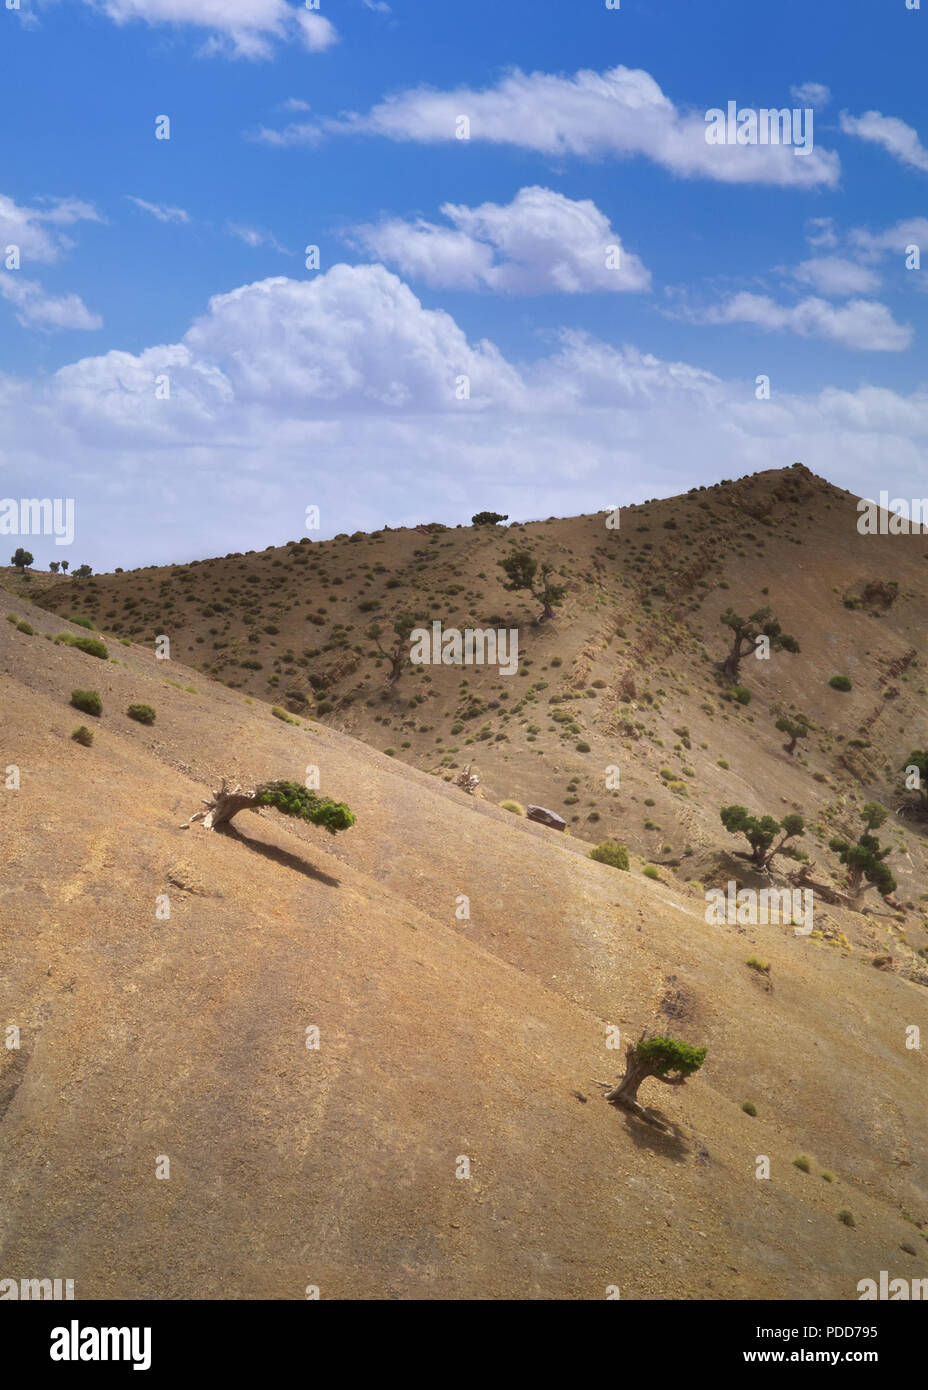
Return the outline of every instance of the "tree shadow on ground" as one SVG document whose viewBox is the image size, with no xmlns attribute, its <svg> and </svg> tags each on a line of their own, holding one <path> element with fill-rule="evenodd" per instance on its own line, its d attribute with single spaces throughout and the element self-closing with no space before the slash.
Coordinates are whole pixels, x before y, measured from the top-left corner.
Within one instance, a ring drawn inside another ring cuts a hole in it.
<svg viewBox="0 0 928 1390">
<path fill-rule="evenodd" d="M 622 1107 L 615 1107 L 623 1117 L 626 1129 L 635 1146 L 668 1158 L 675 1162 L 685 1162 L 691 1152 L 685 1133 L 680 1127 L 671 1121 L 659 1110 L 653 1107 L 648 1107 L 651 1114 L 665 1126 L 667 1130 L 662 1130 Z"/>
<path fill-rule="evenodd" d="M 228 835 L 258 854 L 274 863 L 331 887 L 340 887 L 340 880 L 322 871 L 303 858 L 275 845 L 251 838 L 245 835 L 231 823 L 217 828 L 217 832 Z"/>
</svg>

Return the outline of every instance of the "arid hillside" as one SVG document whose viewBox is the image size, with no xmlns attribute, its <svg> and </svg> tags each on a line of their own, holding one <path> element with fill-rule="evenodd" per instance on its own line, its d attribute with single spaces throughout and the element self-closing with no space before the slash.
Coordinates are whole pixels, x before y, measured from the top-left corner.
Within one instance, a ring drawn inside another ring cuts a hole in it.
<svg viewBox="0 0 928 1390">
<path fill-rule="evenodd" d="M 175 566 L 63 582 L 43 592 L 41 603 L 154 651 L 157 636 L 169 636 L 172 657 L 292 715 L 324 722 L 449 783 L 471 762 L 481 780 L 477 795 L 495 803 L 539 804 L 566 818 L 574 836 L 592 843 L 615 839 L 667 876 L 707 883 L 729 878 L 728 852 L 746 846 L 719 823 L 720 806 L 743 803 L 755 814 L 801 813 L 809 828 L 798 846 L 816 880 L 840 887 L 844 870 L 827 846 L 833 836 L 858 837 L 860 805 L 874 798 L 894 811 L 919 797 L 906 791 L 903 771 L 909 752 L 928 743 L 923 617 L 928 599 L 928 535 L 861 535 L 857 499 L 796 466 L 621 510 L 613 527 L 608 513 L 520 525 L 374 532 Z M 388 655 L 411 649 L 394 634 L 393 621 L 405 613 L 447 629 L 502 628 L 518 632 L 518 667 L 511 675 L 492 665 L 401 664 L 397 680 Z M 928 885 L 925 820 L 887 826 L 907 935 L 915 952 L 925 945 L 923 895 Z M 733 639 L 719 617 L 729 607 L 744 617 L 766 606 L 801 650 L 771 650 L 768 660 L 745 657 L 735 686 L 717 671 Z M 567 589 L 552 618 L 537 623 L 543 605 L 528 592 L 510 590 L 500 560 L 526 549 Z M 790 756 L 776 721 L 784 716 L 805 719 L 809 732 Z M 845 677 L 851 689 L 832 688 L 833 677 Z"/>
<path fill-rule="evenodd" d="M 791 926 L 707 925 L 701 874 L 746 873 L 717 817 L 724 800 L 777 810 L 797 804 L 829 830 L 865 795 L 889 795 L 907 744 L 925 744 L 918 657 L 892 678 L 888 668 L 918 642 L 925 542 L 874 537 L 865 550 L 842 527 L 849 503 L 826 485 L 790 471 L 623 515 L 619 536 L 593 518 L 528 526 L 515 539 L 555 553 L 572 587 L 557 618 L 533 628 L 531 607 L 500 587 L 495 564 L 514 540 L 511 532 L 394 533 L 285 551 L 193 565 L 184 574 L 130 573 L 67 588 L 70 609 L 106 628 L 104 658 L 55 637 L 92 634 L 11 594 L 0 630 L 3 796 L 0 824 L 0 994 L 7 1045 L 0 1053 L 0 1268 L 21 1275 L 75 1278 L 77 1298 L 302 1298 L 311 1284 L 326 1298 L 604 1298 L 617 1285 L 623 1298 L 855 1298 L 865 1276 L 928 1276 L 928 1138 L 925 1131 L 926 1051 L 911 1046 L 912 1027 L 928 1028 L 928 992 L 920 982 L 924 837 L 918 821 L 886 822 L 906 908 L 895 912 L 872 893 L 870 915 L 829 903 L 817 937 L 796 936 Z M 526 676 L 465 672 L 479 715 L 458 714 L 460 670 L 407 671 L 390 691 L 360 634 L 362 602 L 397 603 L 452 587 L 455 566 L 469 595 L 445 596 L 444 623 L 512 615 L 525 637 Z M 242 812 L 228 834 L 181 827 L 221 778 L 302 780 L 316 767 L 321 791 L 351 805 L 357 824 L 334 838 L 272 810 Z M 622 1072 L 624 1044 L 647 1027 L 709 1048 L 704 1068 L 679 1090 L 645 1082 L 641 1098 L 665 1116 L 668 1134 L 606 1104 L 599 1085 Z M 752 703 L 726 700 L 709 663 L 725 651 L 718 611 L 758 603 L 766 586 L 775 612 L 803 647 L 744 672 Z M 280 659 L 280 694 L 357 655 L 355 671 L 326 686 L 329 723 L 274 717 L 262 679 Z M 564 807 L 555 793 L 577 778 L 574 833 L 564 836 L 494 805 L 507 794 Z M 230 689 L 179 660 L 206 651 L 211 666 L 238 642 L 268 669 L 234 668 L 252 691 Z M 775 704 L 800 706 L 816 725 L 802 753 L 788 757 L 770 714 Z M 442 780 L 440 734 L 457 763 L 479 754 L 483 799 Z M 887 610 L 846 609 L 842 596 L 877 576 L 900 587 Z M 627 873 L 589 859 L 590 840 L 610 833 L 637 849 Z M 780 488 L 770 525 L 747 521 L 740 498 Z M 323 606 L 352 632 L 340 647 L 305 617 Z M 99 693 L 99 716 L 69 706 L 74 689 Z M 158 661 L 146 637 L 172 633 L 173 661 Z M 207 652 L 208 626 L 226 628 L 229 647 Z M 618 794 L 602 793 L 606 764 L 622 769 Z M 568 709 L 582 733 L 563 737 L 557 709 Z M 876 709 L 868 747 L 847 747 Z M 827 687 L 833 669 L 853 679 L 846 695 Z M 126 716 L 137 702 L 155 710 L 149 726 Z M 261 609 L 259 625 L 237 602 L 234 587 Z M 680 858 L 646 877 L 644 859 Z M 78 725 L 92 726 L 89 747 L 72 740 Z"/>
</svg>

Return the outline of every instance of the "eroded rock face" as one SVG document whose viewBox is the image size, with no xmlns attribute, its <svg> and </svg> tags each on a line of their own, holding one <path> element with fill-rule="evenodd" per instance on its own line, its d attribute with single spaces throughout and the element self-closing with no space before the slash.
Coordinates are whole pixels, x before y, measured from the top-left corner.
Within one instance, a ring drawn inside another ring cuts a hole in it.
<svg viewBox="0 0 928 1390">
<path fill-rule="evenodd" d="M 529 805 L 526 810 L 527 818 L 563 832 L 566 828 L 567 822 L 559 815 L 541 806 Z"/>
</svg>

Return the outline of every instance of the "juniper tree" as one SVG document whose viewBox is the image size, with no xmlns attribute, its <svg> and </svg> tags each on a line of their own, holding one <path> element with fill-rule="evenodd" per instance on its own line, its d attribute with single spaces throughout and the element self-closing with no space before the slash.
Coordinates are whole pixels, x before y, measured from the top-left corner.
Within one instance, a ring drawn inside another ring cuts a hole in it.
<svg viewBox="0 0 928 1390">
<path fill-rule="evenodd" d="M 892 894 L 897 885 L 897 881 L 884 861 L 891 852 L 891 846 L 881 848 L 879 840 L 869 832 L 879 828 L 886 820 L 888 812 L 879 802 L 866 802 L 860 811 L 865 828 L 856 843 L 834 836 L 829 842 L 829 848 L 838 855 L 840 862 L 848 868 L 847 886 L 850 897 L 855 901 L 871 888 L 876 888 L 882 898 Z"/>
<path fill-rule="evenodd" d="M 195 813 L 184 826 L 199 822 L 210 831 L 229 822 L 242 810 L 273 806 L 283 814 L 321 826 L 333 835 L 353 825 L 356 818 L 347 805 L 319 795 L 301 784 L 285 781 L 273 781 L 260 784 L 252 791 L 244 791 L 240 785 L 231 786 L 224 778 L 221 787 L 212 793 L 211 799 L 203 802 L 208 810 Z"/>
<path fill-rule="evenodd" d="M 373 623 L 365 635 L 374 642 L 380 654 L 390 662 L 391 669 L 387 684 L 392 685 L 398 681 L 410 656 L 410 635 L 419 622 L 418 618 L 405 612 L 395 618 L 392 625 L 395 640 L 389 648 L 385 649 L 381 641 L 384 631 L 382 624 Z"/>
<path fill-rule="evenodd" d="M 769 815 L 758 817 L 751 815 L 746 808 L 740 805 L 731 805 L 721 808 L 720 818 L 726 830 L 733 834 L 743 833 L 751 846 L 751 860 L 759 869 L 768 870 L 776 854 L 780 852 L 789 839 L 803 835 L 805 829 L 803 817 L 795 813 L 788 814 L 780 821 Z M 782 830 L 784 834 L 781 840 L 774 846 L 777 833 Z"/>
<path fill-rule="evenodd" d="M 508 520 L 508 514 L 504 515 L 489 511 L 483 511 L 476 514 L 472 517 L 472 525 L 495 525 L 501 522 Z"/>
<path fill-rule="evenodd" d="M 510 581 L 505 586 L 508 591 L 528 591 L 543 604 L 543 611 L 537 622 L 554 617 L 554 606 L 562 601 L 567 589 L 566 584 L 551 583 L 553 568 L 547 561 L 540 566 L 529 550 L 518 550 L 498 562 Z M 540 580 L 540 586 L 536 587 L 536 574 Z"/>
<path fill-rule="evenodd" d="M 56 560 L 49 562 L 49 568 L 50 572 L 57 574 L 59 570 L 60 566 L 60 562 Z"/>
<path fill-rule="evenodd" d="M 720 622 L 732 630 L 732 646 L 726 657 L 716 665 L 731 684 L 737 684 L 741 662 L 755 646 L 759 637 L 767 637 L 772 649 L 781 649 L 796 653 L 801 650 L 795 638 L 783 632 L 780 623 L 772 616 L 770 607 L 760 608 L 746 618 L 739 616 L 729 607 L 720 617 Z"/>
<path fill-rule="evenodd" d="M 809 725 L 802 717 L 794 718 L 787 716 L 782 716 L 776 720 L 775 726 L 777 730 L 788 735 L 790 740 L 784 747 L 788 754 L 792 755 L 797 745 L 798 740 L 806 738 L 809 732 Z"/>
<path fill-rule="evenodd" d="M 654 1036 L 647 1039 L 643 1033 L 636 1043 L 630 1043 L 626 1049 L 626 1070 L 618 1084 L 606 1092 L 605 1099 L 610 1103 L 629 1110 L 651 1123 L 663 1128 L 657 1118 L 637 1100 L 638 1088 L 650 1076 L 666 1085 L 679 1086 L 685 1084 L 686 1079 L 701 1068 L 707 1053 L 707 1047 L 700 1048 L 667 1036 Z"/>
<path fill-rule="evenodd" d="M 87 564 L 82 564 L 73 572 L 73 576 L 80 579 L 90 577 L 92 574 L 92 567 Z"/>
<path fill-rule="evenodd" d="M 31 566 L 34 562 L 34 557 L 32 553 L 20 546 L 11 557 L 10 563 L 22 572 L 24 572 L 26 567 Z"/>
</svg>

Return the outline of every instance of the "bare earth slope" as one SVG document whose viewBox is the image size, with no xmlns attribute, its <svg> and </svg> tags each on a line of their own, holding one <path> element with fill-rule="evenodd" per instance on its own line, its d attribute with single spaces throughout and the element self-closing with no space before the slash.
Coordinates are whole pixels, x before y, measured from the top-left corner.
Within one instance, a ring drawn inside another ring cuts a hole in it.
<svg viewBox="0 0 928 1390">
<path fill-rule="evenodd" d="M 927 1274 L 928 1154 L 924 1123 L 925 1051 L 905 1047 L 908 1026 L 928 1027 L 928 992 L 912 979 L 873 969 L 865 953 L 795 936 L 789 927 L 706 926 L 702 891 L 667 873 L 661 883 L 589 861 L 586 844 L 519 819 L 319 723 L 284 724 L 262 704 L 139 647 L 109 641 L 109 662 L 43 639 L 67 625 L 17 598 L 8 605 L 38 629 L 32 637 L 0 621 L 1 764 L 19 768 L 20 788 L 1 791 L 0 1022 L 21 1028 L 21 1048 L 0 1051 L 0 1270 L 18 1276 L 74 1277 L 78 1297 L 301 1298 L 312 1284 L 327 1298 L 603 1298 L 612 1284 L 627 1298 L 854 1297 L 861 1277 Z M 271 812 L 241 814 L 231 835 L 179 828 L 220 776 L 303 779 L 308 765 L 319 767 L 322 791 L 350 803 L 358 824 L 336 839 Z M 642 1090 L 676 1128 L 668 1138 L 606 1105 L 593 1081 L 621 1072 L 622 1056 L 605 1045 L 610 1024 L 627 1037 L 657 1026 L 710 1049 L 704 1069 L 681 1090 Z M 105 711 L 96 721 L 67 706 L 73 687 L 98 689 Z M 151 729 L 125 717 L 133 700 L 157 708 Z M 863 917 L 834 910 L 848 932 L 877 930 Z M 725 747 L 750 745 L 733 712 Z M 745 961 L 755 954 L 770 962 L 772 989 Z M 69 739 L 78 723 L 94 725 L 91 749 Z M 758 1155 L 770 1157 L 770 1179 L 756 1178 Z M 321 1030 L 318 1050 L 304 1045 L 309 1026 Z M 170 1158 L 170 1179 L 155 1178 L 160 1157 Z M 161 894 L 170 900 L 169 920 L 155 915 Z M 777 679 L 795 680 L 781 655 Z"/>
</svg>

